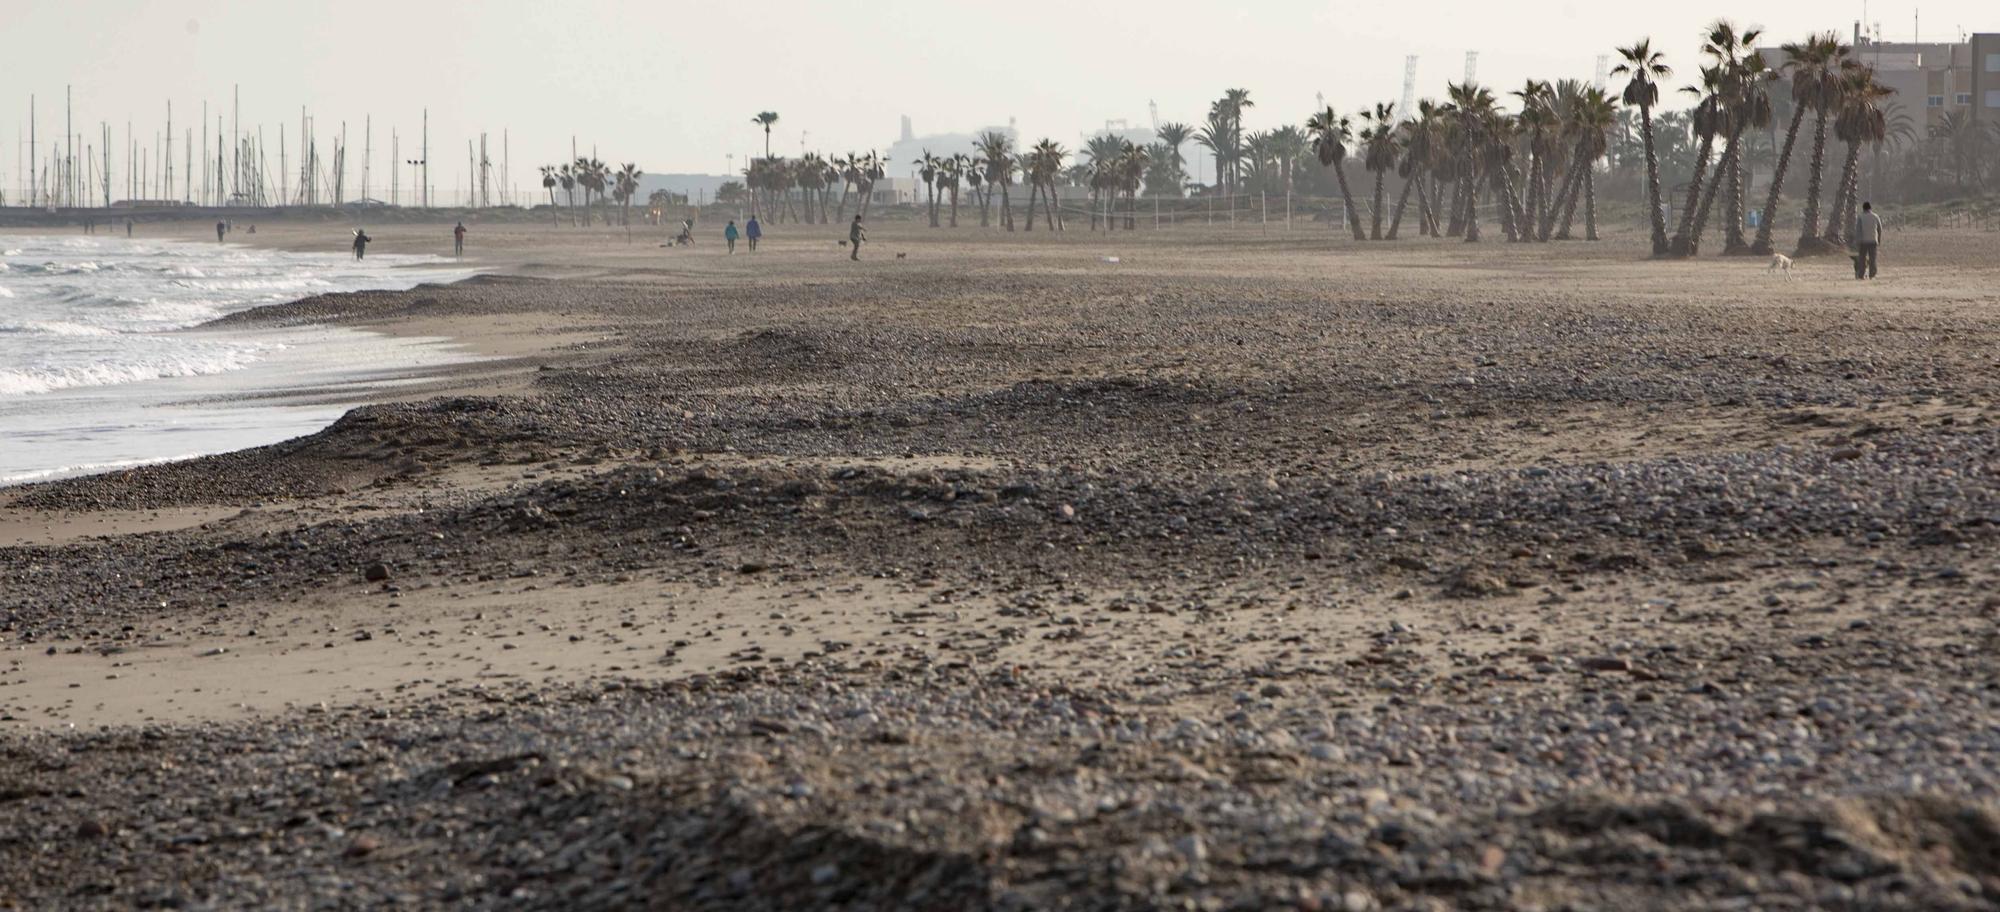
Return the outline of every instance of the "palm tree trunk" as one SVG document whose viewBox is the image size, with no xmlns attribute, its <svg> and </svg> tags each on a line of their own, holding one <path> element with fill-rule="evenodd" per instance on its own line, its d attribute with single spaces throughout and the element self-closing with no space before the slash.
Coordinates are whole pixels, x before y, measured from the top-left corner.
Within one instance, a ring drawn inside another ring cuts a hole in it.
<svg viewBox="0 0 2000 912">
<path fill-rule="evenodd" d="M 1426 185 L 1420 188 L 1420 200 L 1426 204 L 1431 237 L 1443 237 L 1444 224 L 1441 218 L 1441 213 L 1445 200 L 1442 177 L 1433 172 Z M 1424 197 L 1424 191 L 1428 191 L 1427 198 Z"/>
<path fill-rule="evenodd" d="M 1714 131 L 1706 131 L 1702 139 L 1682 215 L 1681 223 L 1669 246 L 1670 254 L 1680 257 L 1691 256 L 1693 252 L 1693 245 L 1690 240 L 1693 230 L 1699 202 L 1713 149 Z"/>
<path fill-rule="evenodd" d="M 957 219 L 959 206 L 959 189 L 955 182 L 950 188 L 950 227 L 954 228 L 958 227 L 958 223 Z"/>
<path fill-rule="evenodd" d="M 1543 188 L 1542 209 L 1538 216 L 1537 227 L 1537 240 L 1543 242 L 1547 241 L 1554 222 L 1556 209 L 1563 202 L 1556 182 L 1559 174 L 1564 184 L 1569 184 L 1570 172 L 1565 170 L 1561 154 L 1544 156 L 1543 171 L 1541 178 Z M 1552 192 L 1556 197 L 1551 198 Z"/>
<path fill-rule="evenodd" d="M 1040 192 L 1040 184 L 1031 181 L 1031 194 L 1027 206 L 1026 231 L 1032 232 L 1034 224 L 1035 204 Z"/>
<path fill-rule="evenodd" d="M 1744 163 L 1744 154 L 1734 147 L 1742 138 L 1742 133 L 1739 129 L 1738 139 L 1732 142 L 1732 158 L 1728 170 L 1725 206 L 1725 254 L 1748 251 L 1743 229 L 1744 217 L 1743 199 L 1745 186 Z"/>
<path fill-rule="evenodd" d="M 1843 171 L 1843 176 L 1836 200 L 1834 217 L 1828 224 L 1824 237 L 1828 243 L 1837 247 L 1843 246 L 1850 233 L 1848 229 L 1854 220 L 1854 214 L 1857 207 L 1860 143 L 1850 141 Z"/>
<path fill-rule="evenodd" d="M 974 190 L 980 207 L 980 227 L 985 228 L 990 227 L 990 206 L 991 188 L 988 184 L 984 191 Z"/>
<path fill-rule="evenodd" d="M 1343 162 L 1337 161 L 1333 165 L 1346 212 L 1346 216 L 1355 241 L 1363 241 L 1367 240 L 1358 212 L 1354 207 L 1349 185 Z"/>
<path fill-rule="evenodd" d="M 554 194 L 554 186 L 547 188 L 551 202 L 552 226 L 559 226 L 560 211 L 557 206 Z"/>
<path fill-rule="evenodd" d="M 1521 205 L 1512 176 L 1511 169 L 1503 162 L 1493 173 L 1492 177 L 1495 191 L 1500 198 L 1503 231 L 1509 242 L 1518 242 L 1523 240 L 1520 224 Z"/>
<path fill-rule="evenodd" d="M 1560 227 L 1555 236 L 1556 240 L 1572 240 L 1571 231 L 1578 201 L 1577 184 L 1586 178 L 1588 171 L 1587 165 L 1574 168 L 1569 181 L 1570 187 L 1566 195 Z"/>
<path fill-rule="evenodd" d="M 1757 235 L 1748 252 L 1756 255 L 1768 255 L 1772 253 L 1772 235 L 1777 211 L 1792 152 L 1806 111 L 1806 105 L 1795 105 L 1794 113 L 1787 131 L 1785 141 L 1776 163 L 1767 195 L 1766 205 L 1760 214 L 1760 221 Z"/>
<path fill-rule="evenodd" d="M 1536 233 L 1534 226 L 1539 225 L 1544 192 L 1541 184 L 1542 158 L 1539 148 L 1541 144 L 1539 129 L 1530 138 L 1530 158 L 1527 174 L 1525 204 L 1526 221 L 1521 227 L 1521 233 L 1524 239 L 1531 239 Z"/>
<path fill-rule="evenodd" d="M 1465 185 L 1463 241 L 1470 243 L 1480 242 L 1478 206 L 1479 182 L 1474 171 L 1469 166 L 1461 171 L 1459 181 Z"/>
<path fill-rule="evenodd" d="M 1058 204 L 1059 200 L 1054 176 L 1051 175 L 1045 184 L 1045 219 L 1048 227 L 1052 230 L 1061 231 L 1064 227 L 1064 220 Z"/>
<path fill-rule="evenodd" d="M 1415 180 L 1418 209 L 1419 237 L 1425 237 L 1435 234 L 1435 226 L 1430 211 L 1430 204 L 1428 188 L 1430 182 L 1423 173 L 1419 171 Z"/>
<path fill-rule="evenodd" d="M 1690 256 L 1697 255 L 1701 239 L 1714 201 L 1719 190 L 1737 161 L 1741 146 L 1741 128 L 1739 124 L 1727 139 L 1727 146 L 1702 196 L 1686 246 L 1685 255 Z"/>
<path fill-rule="evenodd" d="M 1589 168 L 1583 171 L 1583 184 L 1585 200 L 1586 240 L 1595 241 L 1599 240 L 1597 232 L 1597 221 L 1595 215 L 1594 176 Z"/>
<path fill-rule="evenodd" d="M 1397 239 L 1398 231 L 1413 189 L 1420 184 L 1422 176 L 1421 171 L 1416 171 L 1405 182 L 1394 210 L 1386 237 L 1390 240 Z"/>
<path fill-rule="evenodd" d="M 1372 208 L 1371 240 L 1383 240 L 1383 230 L 1386 169 L 1375 171 L 1374 190 Z"/>
<path fill-rule="evenodd" d="M 1001 219 L 1004 229 L 1012 233 L 1015 229 L 1011 213 L 1009 190 L 1009 183 L 1003 182 L 1000 187 L 1001 197 Z"/>
<path fill-rule="evenodd" d="M 1653 252 L 1655 256 L 1665 255 L 1669 248 L 1665 225 L 1665 214 L 1661 207 L 1662 199 L 1658 160 L 1655 144 L 1653 124 L 1650 115 L 1650 105 L 1640 105 L 1643 142 L 1647 172 L 1647 193 L 1652 231 Z"/>
<path fill-rule="evenodd" d="M 1453 237 L 1462 237 L 1466 231 L 1465 206 L 1466 182 L 1463 167 L 1453 181 L 1453 192 L 1450 203 L 1450 214 L 1447 235 Z"/>
<path fill-rule="evenodd" d="M 1810 161 L 1805 213 L 1802 218 L 1800 241 L 1796 253 L 1802 255 L 1825 252 L 1819 239 L 1819 197 L 1822 184 L 1827 120 L 1824 110 L 1816 112 L 1816 121 L 1813 151 Z"/>
</svg>

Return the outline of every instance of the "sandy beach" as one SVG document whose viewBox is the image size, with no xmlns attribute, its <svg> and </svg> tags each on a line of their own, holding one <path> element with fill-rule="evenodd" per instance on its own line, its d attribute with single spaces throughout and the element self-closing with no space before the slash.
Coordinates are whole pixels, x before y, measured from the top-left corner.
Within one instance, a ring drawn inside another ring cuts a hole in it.
<svg viewBox="0 0 2000 912">
<path fill-rule="evenodd" d="M 1191 224 L 1102 235 L 875 224 L 860 263 L 848 261 L 842 225 L 772 225 L 760 252 L 724 255 L 717 221 L 691 250 L 667 247 L 661 230 L 468 221 L 467 282 L 312 298 L 226 317 L 230 327 L 325 325 L 455 341 L 481 360 L 419 370 L 392 391 L 297 390 L 291 398 L 354 406 L 321 433 L 254 450 L 0 490 L 0 908 L 417 908 L 1988 909 L 2000 904 L 2000 348 L 2000 239 L 1985 231 L 1897 231 L 1883 245 L 1881 279 L 1856 283 L 1842 258 L 1805 260 L 1787 277 L 1754 258 L 1647 261 L 1643 233 L 1617 225 L 1602 243 L 1352 242 L 1303 219 L 1290 228 Z M 349 224 L 269 223 L 231 240 L 304 251 L 344 250 Z M 371 253 L 449 254 L 447 223 L 370 225 Z M 212 224 L 145 227 L 212 240 Z"/>
</svg>

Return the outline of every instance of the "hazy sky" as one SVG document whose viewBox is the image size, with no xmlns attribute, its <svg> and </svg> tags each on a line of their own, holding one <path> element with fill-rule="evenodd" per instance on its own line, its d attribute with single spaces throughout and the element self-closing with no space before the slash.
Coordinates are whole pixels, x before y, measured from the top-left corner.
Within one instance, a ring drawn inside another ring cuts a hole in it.
<svg viewBox="0 0 2000 912">
<path fill-rule="evenodd" d="M 0 0 L 8 23 L 10 80 L 0 111 L 25 133 L 29 92 L 38 95 L 39 136 L 60 142 L 64 84 L 74 85 L 77 130 L 94 142 L 99 120 L 113 121 L 119 150 L 128 116 L 138 137 L 159 132 L 171 97 L 177 135 L 210 103 L 209 123 L 241 83 L 243 124 L 264 124 L 271 149 L 281 122 L 294 145 L 300 105 L 310 106 L 323 143 L 345 118 L 358 164 L 364 114 L 375 118 L 376 181 L 386 182 L 388 128 L 398 129 L 409 154 L 423 108 L 429 106 L 434 185 L 444 190 L 463 179 L 466 139 L 482 131 L 511 131 L 514 180 L 526 186 L 534 163 L 567 158 L 571 136 L 609 162 L 635 161 L 648 171 L 723 171 L 727 154 L 762 150 L 763 136 L 750 119 L 760 109 L 780 112 L 773 150 L 797 154 L 801 143 L 828 152 L 884 147 L 896 138 L 899 114 L 912 115 L 919 133 L 970 129 L 1015 117 L 1027 137 L 1051 136 L 1073 147 L 1078 134 L 1118 117 L 1143 126 L 1152 99 L 1164 120 L 1199 121 L 1209 100 L 1228 87 L 1249 88 L 1256 105 L 1247 118 L 1250 129 L 1303 120 L 1319 92 L 1342 111 L 1401 96 L 1405 55 L 1420 55 L 1418 95 L 1437 95 L 1463 72 L 1465 51 L 1477 49 L 1479 81 L 1511 89 L 1527 76 L 1590 78 L 1599 54 L 1646 34 L 1691 74 L 1700 28 L 1720 12 L 1767 28 L 1776 43 L 1829 27 L 1847 34 L 1862 4 L 1769 0 L 1729 5 L 1554 2 L 1396 2 L 1110 0 L 870 0 L 866 2 L 517 0 Z M 2000 7 L 1989 0 L 1931 0 L 1922 5 L 1924 37 L 1941 40 L 1959 31 L 2000 30 Z M 1867 12 L 1889 40 L 1908 40 L 1915 6 L 1876 1 Z M 10 195 L 19 178 L 14 156 L 0 156 Z"/>
</svg>

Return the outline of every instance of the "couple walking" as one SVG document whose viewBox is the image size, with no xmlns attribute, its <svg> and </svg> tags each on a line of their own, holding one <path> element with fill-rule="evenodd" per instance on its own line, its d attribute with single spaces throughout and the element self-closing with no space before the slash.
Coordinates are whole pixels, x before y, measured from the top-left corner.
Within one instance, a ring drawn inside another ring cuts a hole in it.
<svg viewBox="0 0 2000 912">
<path fill-rule="evenodd" d="M 741 235 L 747 240 L 750 251 L 754 253 L 762 236 L 761 225 L 754 214 L 748 220 Z M 733 254 L 739 234 L 735 221 L 731 220 L 727 225 L 724 232 L 724 236 L 727 243 L 729 253 Z"/>
</svg>

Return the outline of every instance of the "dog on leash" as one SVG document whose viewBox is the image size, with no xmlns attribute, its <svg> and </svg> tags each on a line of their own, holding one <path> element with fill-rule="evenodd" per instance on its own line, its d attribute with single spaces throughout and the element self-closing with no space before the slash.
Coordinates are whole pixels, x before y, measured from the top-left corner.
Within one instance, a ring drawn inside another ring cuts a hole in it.
<svg viewBox="0 0 2000 912">
<path fill-rule="evenodd" d="M 1783 272 L 1788 277 L 1792 269 L 1794 261 L 1787 255 L 1773 253 L 1767 271 Z"/>
</svg>

